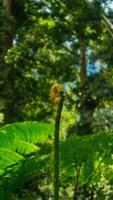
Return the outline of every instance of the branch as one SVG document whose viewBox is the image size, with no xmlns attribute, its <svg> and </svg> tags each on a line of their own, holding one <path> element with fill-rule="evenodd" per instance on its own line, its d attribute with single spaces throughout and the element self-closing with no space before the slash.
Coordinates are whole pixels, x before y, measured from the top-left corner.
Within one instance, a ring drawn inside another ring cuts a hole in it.
<svg viewBox="0 0 113 200">
<path fill-rule="evenodd" d="M 100 14 L 100 15 L 102 19 L 103 24 L 104 24 L 111 36 L 113 39 L 113 25 L 109 19 L 107 18 L 105 14 Z M 96 12 L 96 9 L 93 3 L 88 2 L 88 0 L 85 1 L 88 6 L 92 9 L 95 9 Z"/>
<path fill-rule="evenodd" d="M 103 14 L 101 15 L 103 24 L 105 25 L 108 31 L 112 37 L 113 39 L 113 25 L 109 19 Z"/>
<path fill-rule="evenodd" d="M 70 53 L 75 56 L 75 52 L 69 48 L 64 45 L 62 45 L 64 49 L 68 51 Z"/>
</svg>

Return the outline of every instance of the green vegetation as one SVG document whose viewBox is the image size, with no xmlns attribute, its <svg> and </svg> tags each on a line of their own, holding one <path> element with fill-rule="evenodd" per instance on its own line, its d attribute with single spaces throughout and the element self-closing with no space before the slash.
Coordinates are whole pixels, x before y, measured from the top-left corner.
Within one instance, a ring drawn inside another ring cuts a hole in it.
<svg viewBox="0 0 113 200">
<path fill-rule="evenodd" d="M 0 159 L 1 157 L 0 166 L 1 179 L 0 184 L 0 198 L 5 200 L 6 199 L 13 199 L 13 196 L 17 190 L 23 191 L 24 189 L 24 185 L 30 183 L 30 181 L 37 179 L 38 181 L 38 175 L 39 177 L 44 173 L 48 173 L 46 172 L 47 168 L 49 159 L 49 154 L 51 147 L 49 144 L 49 137 L 53 135 L 53 127 L 48 124 L 33 122 L 24 122 L 20 123 L 16 123 L 2 127 L 0 130 L 0 143 L 1 141 L 0 150 Z"/>
<path fill-rule="evenodd" d="M 0 133 L 0 139 L 2 145 L 0 148 L 0 178 L 0 198 L 4 200 L 6 199 L 10 200 L 15 199 L 32 199 L 39 198 L 46 199 L 53 198 L 53 188 L 52 184 L 53 178 L 53 145 L 52 140 L 54 131 L 53 127 L 48 124 L 33 122 L 24 122 L 22 123 L 16 123 L 2 127 L 1 126 Z M 113 198 L 113 186 L 112 188 L 113 180 L 113 160 L 112 156 L 113 152 L 113 131 L 109 132 L 100 132 L 93 135 L 81 137 L 82 136 L 73 136 L 68 139 L 64 140 L 60 142 L 60 199 L 68 198 L 69 199 L 75 199 L 79 198 L 83 199 L 87 198 L 100 199 Z"/>
<path fill-rule="evenodd" d="M 109 0 L 15 0 L 0 0 L 0 200 L 87 200 L 109 200 L 113 199 L 113 96 L 113 3 Z"/>
</svg>

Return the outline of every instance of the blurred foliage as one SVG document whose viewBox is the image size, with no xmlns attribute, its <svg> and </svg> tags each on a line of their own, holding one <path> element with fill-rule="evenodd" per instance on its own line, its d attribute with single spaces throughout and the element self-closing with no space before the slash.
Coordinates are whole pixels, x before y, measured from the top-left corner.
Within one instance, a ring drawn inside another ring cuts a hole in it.
<svg viewBox="0 0 113 200">
<path fill-rule="evenodd" d="M 1 12 L 0 16 L 1 20 L 1 48 L 1 69 L 2 69 L 0 86 L 1 92 L 1 100 L 2 104 L 1 111 L 4 115 L 4 123 L 8 122 L 28 120 L 40 120 L 44 117 L 48 122 L 48 118 L 51 117 L 52 111 L 49 100 L 49 91 L 52 84 L 57 81 L 62 82 L 64 85 L 68 82 L 72 83 L 76 80 L 79 81 L 80 54 L 80 38 L 83 37 L 85 41 L 87 48 L 93 48 L 92 54 L 89 57 L 90 61 L 95 54 L 94 45 L 98 43 L 103 34 L 102 26 L 100 22 L 100 14 L 103 8 L 98 1 L 94 3 L 93 7 L 88 4 L 84 1 L 71 2 L 71 4 L 64 1 L 61 2 L 47 1 L 17 1 L 12 1 L 12 15 L 9 19 L 6 15 L 4 10 L 1 6 Z M 11 46 L 7 46 L 7 40 L 3 40 L 9 32 L 12 42 Z"/>
</svg>

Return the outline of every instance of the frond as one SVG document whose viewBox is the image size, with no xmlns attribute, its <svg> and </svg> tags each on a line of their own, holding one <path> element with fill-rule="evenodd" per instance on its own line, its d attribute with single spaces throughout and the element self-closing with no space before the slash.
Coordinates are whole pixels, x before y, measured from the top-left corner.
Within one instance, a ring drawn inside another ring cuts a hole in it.
<svg viewBox="0 0 113 200">
<path fill-rule="evenodd" d="M 25 158 L 21 155 L 9 149 L 1 148 L 0 149 L 0 169 L 2 169 L 2 170 L 11 165 Z"/>
<path fill-rule="evenodd" d="M 53 126 L 50 125 L 50 124 L 35 122 L 22 122 L 20 123 L 15 123 L 8 125 L 6 125 L 0 128 L 0 168 L 3 169 L 4 169 L 14 163 L 14 161 L 16 162 L 21 159 L 25 157 L 22 156 L 28 155 L 39 150 L 40 149 L 38 145 L 38 144 L 43 143 L 49 140 L 49 136 L 53 134 Z"/>
<path fill-rule="evenodd" d="M 75 178 L 78 168 L 81 168 L 80 177 L 80 181 L 81 179 L 83 184 L 84 183 L 90 181 L 95 180 L 96 182 L 100 180 L 101 174 L 103 174 L 109 179 L 108 173 L 109 174 L 110 173 L 113 178 L 113 173 L 111 173 L 110 166 L 113 165 L 113 161 L 112 157 L 113 153 L 113 133 L 111 132 L 101 132 L 93 135 L 83 136 L 84 137 L 73 136 L 60 144 L 60 158 L 61 168 L 66 177 L 70 177 L 71 173 L 71 177 L 75 179 Z M 103 170 L 107 168 L 107 171 Z"/>
</svg>

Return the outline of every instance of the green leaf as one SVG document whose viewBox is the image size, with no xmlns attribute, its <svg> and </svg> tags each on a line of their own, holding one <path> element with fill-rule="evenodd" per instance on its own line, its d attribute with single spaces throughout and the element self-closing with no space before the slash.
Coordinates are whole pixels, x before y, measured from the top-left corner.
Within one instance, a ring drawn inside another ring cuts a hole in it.
<svg viewBox="0 0 113 200">
<path fill-rule="evenodd" d="M 7 125 L 4 126 L 0 128 L 0 166 L 5 169 L 5 168 L 15 162 L 17 162 L 23 157 L 20 155 L 24 155 L 24 156 L 32 153 L 35 152 L 40 149 L 38 146 L 38 144 L 43 143 L 49 140 L 49 136 L 53 134 L 53 128 L 50 124 L 35 122 L 23 122 L 19 123 L 15 123 Z"/>
</svg>

